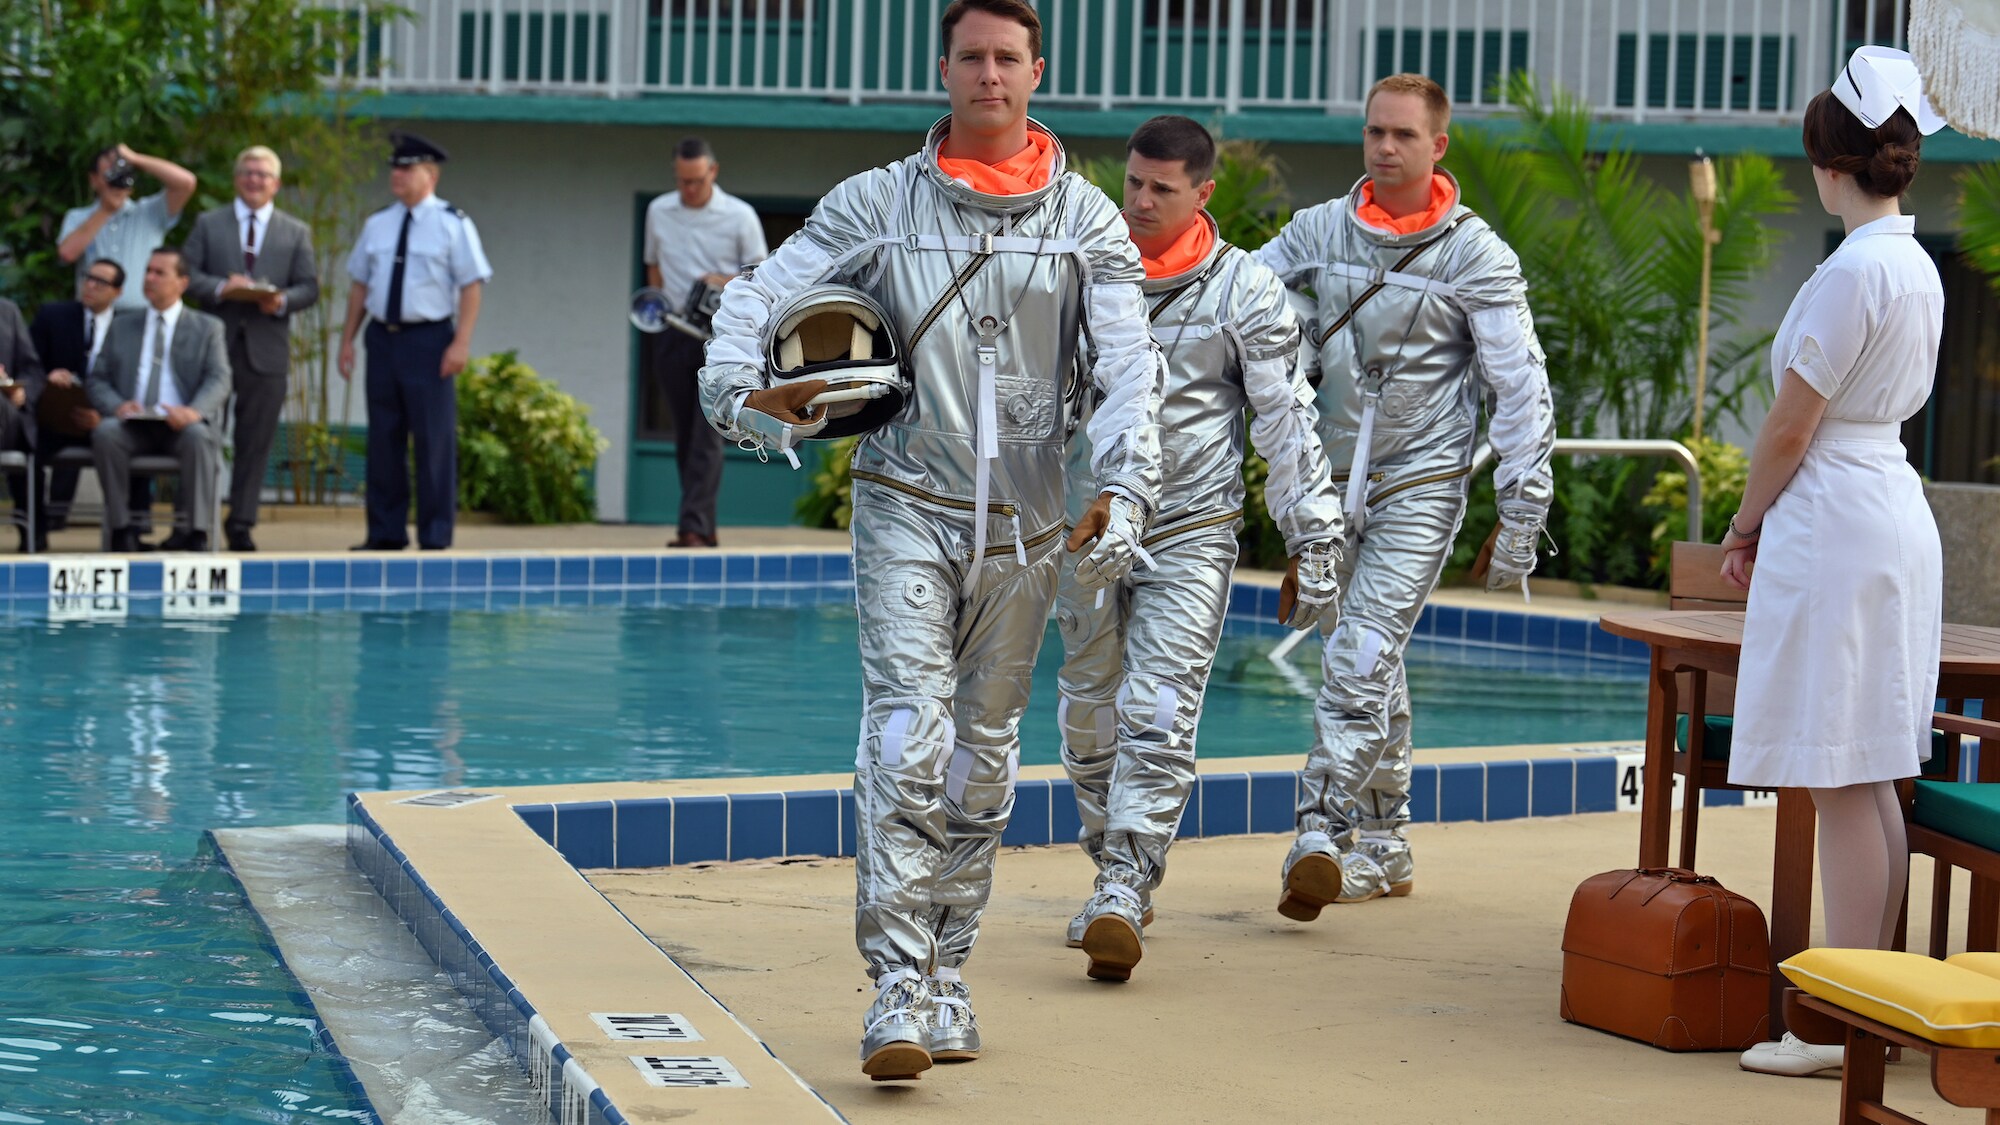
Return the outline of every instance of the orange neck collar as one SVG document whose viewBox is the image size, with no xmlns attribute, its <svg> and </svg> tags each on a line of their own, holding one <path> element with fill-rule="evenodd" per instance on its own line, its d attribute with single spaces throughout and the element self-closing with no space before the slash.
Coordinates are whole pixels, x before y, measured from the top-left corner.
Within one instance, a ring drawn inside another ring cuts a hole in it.
<svg viewBox="0 0 2000 1125">
<path fill-rule="evenodd" d="M 1450 178 L 1441 173 L 1433 173 L 1430 202 L 1424 210 L 1399 218 L 1392 217 L 1375 202 L 1373 181 L 1365 182 L 1361 188 L 1361 199 L 1356 208 L 1356 216 L 1370 226 L 1395 234 L 1410 234 L 1426 229 L 1445 218 L 1457 202 L 1457 193 Z"/>
<path fill-rule="evenodd" d="M 1195 222 L 1157 258 L 1142 256 L 1142 261 L 1147 279 L 1156 279 L 1176 277 L 1189 271 L 1206 259 L 1213 249 L 1216 240 L 1213 226 L 1198 213 Z"/>
<path fill-rule="evenodd" d="M 983 194 L 999 196 L 1021 195 L 1041 189 L 1049 183 L 1053 164 L 1054 140 L 1046 134 L 1031 129 L 1028 134 L 1028 146 L 994 165 L 968 158 L 937 157 L 938 166 L 946 175 Z"/>
</svg>

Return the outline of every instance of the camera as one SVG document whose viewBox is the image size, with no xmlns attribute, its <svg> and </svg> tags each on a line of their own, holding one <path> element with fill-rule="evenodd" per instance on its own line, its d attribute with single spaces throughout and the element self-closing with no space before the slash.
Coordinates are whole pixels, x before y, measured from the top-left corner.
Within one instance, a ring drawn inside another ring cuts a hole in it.
<svg viewBox="0 0 2000 1125">
<path fill-rule="evenodd" d="M 122 156 L 113 151 L 101 177 L 108 187 L 129 190 L 135 185 L 137 172 L 135 168 Z"/>
</svg>

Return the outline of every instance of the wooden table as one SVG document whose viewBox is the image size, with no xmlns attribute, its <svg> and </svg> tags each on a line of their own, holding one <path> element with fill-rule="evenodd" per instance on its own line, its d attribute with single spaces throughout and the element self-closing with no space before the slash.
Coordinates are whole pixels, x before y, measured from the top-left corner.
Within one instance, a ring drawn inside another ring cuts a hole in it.
<svg viewBox="0 0 2000 1125">
<path fill-rule="evenodd" d="M 1741 611 L 1631 611 L 1605 614 L 1599 620 L 1606 632 L 1647 643 L 1651 651 L 1638 865 L 1643 868 L 1668 866 L 1677 717 L 1681 710 L 1677 675 L 1685 670 L 1732 676 L 1737 675 L 1744 615 Z M 1778 796 L 1769 941 L 1773 966 L 1807 947 L 1810 935 L 1815 814 L 1807 791 L 1781 788 Z M 1967 699 L 1981 700 L 1985 717 L 1996 715 L 1988 703 L 2000 699 L 2000 629 L 1947 623 L 1943 628 L 1938 694 L 1959 711 Z M 1784 977 L 1774 970 L 1771 975 L 1771 1021 L 1774 1038 L 1784 1028 Z M 1979 781 L 2000 781 L 2000 758 L 1989 762 L 1982 756 Z"/>
</svg>

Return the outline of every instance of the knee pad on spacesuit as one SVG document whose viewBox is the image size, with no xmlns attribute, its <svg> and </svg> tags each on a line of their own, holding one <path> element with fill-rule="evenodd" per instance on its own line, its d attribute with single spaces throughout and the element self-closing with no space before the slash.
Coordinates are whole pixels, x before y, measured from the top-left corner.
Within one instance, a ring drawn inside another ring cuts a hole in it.
<svg viewBox="0 0 2000 1125">
<path fill-rule="evenodd" d="M 942 701 L 927 696 L 874 700 L 866 709 L 856 765 L 857 774 L 867 774 L 879 770 L 904 778 L 937 784 L 944 781 L 955 733 L 952 717 Z"/>
<path fill-rule="evenodd" d="M 1134 740 L 1155 747 L 1163 748 L 1176 757 L 1193 758 L 1199 696 L 1191 687 L 1150 675 L 1136 674 L 1128 677 L 1121 687 L 1117 704 L 1120 721 Z"/>
<path fill-rule="evenodd" d="M 1017 743 L 1004 748 L 959 742 L 953 747 L 944 778 L 945 796 L 968 818 L 977 820 L 991 814 L 1004 815 L 1009 810 L 1018 772 L 1019 750 Z"/>
<path fill-rule="evenodd" d="M 1327 640 L 1323 657 L 1325 691 L 1340 708 L 1351 713 L 1374 713 L 1384 710 L 1396 683 L 1397 654 L 1393 640 L 1384 632 L 1363 619 L 1349 617 L 1342 619 Z"/>
<path fill-rule="evenodd" d="M 1115 755 L 1117 714 L 1115 700 L 1082 698 L 1066 694 L 1059 696 L 1057 716 L 1061 739 L 1062 760 L 1072 779 L 1093 778 L 1108 774 Z"/>
</svg>

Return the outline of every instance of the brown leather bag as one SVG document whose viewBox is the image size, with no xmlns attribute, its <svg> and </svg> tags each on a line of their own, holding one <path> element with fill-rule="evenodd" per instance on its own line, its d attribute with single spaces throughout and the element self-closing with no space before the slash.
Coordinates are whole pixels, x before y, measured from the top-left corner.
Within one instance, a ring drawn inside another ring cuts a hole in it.
<svg viewBox="0 0 2000 1125">
<path fill-rule="evenodd" d="M 1574 892 L 1563 937 L 1561 1018 L 1673 1051 L 1745 1049 L 1768 1038 L 1770 955 L 1765 917 L 1755 903 L 1722 887 L 1716 880 L 1682 868 L 1610 871 L 1586 879 Z"/>
</svg>

